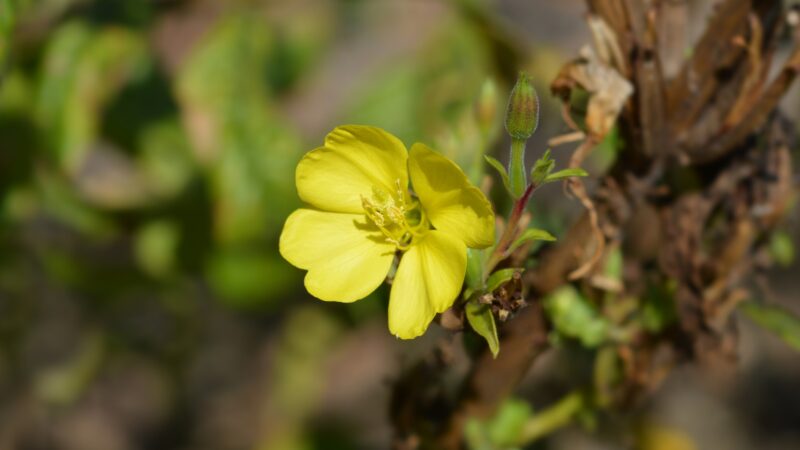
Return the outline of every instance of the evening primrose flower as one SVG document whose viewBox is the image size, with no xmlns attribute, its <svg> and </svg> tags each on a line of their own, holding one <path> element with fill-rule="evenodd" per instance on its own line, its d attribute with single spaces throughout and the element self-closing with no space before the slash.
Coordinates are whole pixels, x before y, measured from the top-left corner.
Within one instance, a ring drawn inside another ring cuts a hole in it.
<svg viewBox="0 0 800 450">
<path fill-rule="evenodd" d="M 349 125 L 337 128 L 327 135 L 323 146 L 309 152 L 301 160 L 296 171 L 296 183 L 299 196 L 309 207 L 296 210 L 288 217 L 280 238 L 280 254 L 292 264 L 306 271 L 305 286 L 312 295 L 324 301 L 354 302 L 365 297 L 379 287 L 389 273 L 396 255 L 401 255 L 390 293 L 388 320 L 391 333 L 406 340 L 421 335 L 435 316 L 451 306 L 460 292 L 466 271 L 467 248 L 486 248 L 494 243 L 494 215 L 489 202 L 480 190 L 470 184 L 462 170 L 454 163 L 422 144 L 414 144 L 409 153 L 398 138 L 377 127 Z M 409 192 L 409 177 L 414 189 Z"/>
</svg>

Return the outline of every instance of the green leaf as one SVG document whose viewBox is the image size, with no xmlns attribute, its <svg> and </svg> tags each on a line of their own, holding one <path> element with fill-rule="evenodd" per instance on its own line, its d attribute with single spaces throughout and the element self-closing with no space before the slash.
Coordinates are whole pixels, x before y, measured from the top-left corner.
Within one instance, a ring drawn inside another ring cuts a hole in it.
<svg viewBox="0 0 800 450">
<path fill-rule="evenodd" d="M 530 420 L 533 412 L 529 403 L 523 400 L 512 398 L 502 403 L 493 417 L 483 420 L 473 417 L 469 418 L 465 426 L 465 439 L 470 450 L 519 450 L 518 444 L 526 423 Z"/>
<path fill-rule="evenodd" d="M 795 248 L 791 236 L 784 231 L 777 231 L 772 234 L 769 244 L 769 250 L 770 254 L 776 263 L 784 267 L 790 266 L 794 260 L 795 254 Z"/>
<path fill-rule="evenodd" d="M 520 273 L 525 270 L 521 268 L 508 268 L 506 269 L 502 269 L 495 272 L 491 275 L 487 281 L 486 288 L 486 292 L 492 292 L 498 288 L 504 283 L 510 281 L 513 277 L 514 273 Z"/>
<path fill-rule="evenodd" d="M 781 307 L 761 304 L 753 301 L 749 301 L 741 304 L 739 308 L 743 313 L 760 326 L 774 333 L 788 345 L 796 350 L 800 351 L 800 318 L 799 318 Z"/>
<path fill-rule="evenodd" d="M 12 0 L 0 0 L 0 64 L 2 64 L 8 53 L 10 46 L 10 40 L 15 23 L 16 16 L 15 5 Z"/>
<path fill-rule="evenodd" d="M 468 322 L 474 331 L 485 339 L 494 357 L 499 353 L 499 340 L 494 317 L 489 306 L 481 304 L 474 300 L 467 302 L 465 309 Z"/>
<path fill-rule="evenodd" d="M 493 418 L 486 424 L 489 437 L 492 443 L 505 449 L 508 448 L 518 442 L 520 435 L 525 424 L 531 416 L 533 412 L 529 403 L 523 400 L 511 398 L 503 403 Z"/>
<path fill-rule="evenodd" d="M 46 370 L 38 375 L 34 382 L 34 390 L 38 398 L 47 402 L 62 405 L 71 404 L 92 385 L 93 379 L 102 366 L 106 349 L 106 342 L 103 335 L 97 332 L 90 332 L 83 340 L 75 356 L 65 363 Z"/>
<path fill-rule="evenodd" d="M 598 406 L 606 407 L 612 404 L 614 396 L 615 387 L 623 380 L 623 366 L 616 347 L 612 346 L 605 346 L 597 350 L 595 357 L 593 370 L 594 400 Z"/>
<path fill-rule="evenodd" d="M 623 277 L 623 256 L 620 248 L 615 248 L 610 251 L 606 259 L 604 269 L 604 274 L 611 279 L 621 282 Z"/>
<path fill-rule="evenodd" d="M 277 236 L 287 215 L 297 206 L 294 184 L 294 169 L 303 149 L 299 137 L 275 110 L 266 80 L 274 38 L 257 18 L 246 14 L 237 13 L 219 21 L 192 50 L 177 76 L 176 87 L 182 110 L 189 117 L 201 118 L 202 128 L 191 130 L 189 135 L 208 136 L 201 141 L 193 142 L 200 163 L 209 174 L 214 205 L 214 235 L 218 242 L 228 245 L 245 245 L 264 236 Z"/>
<path fill-rule="evenodd" d="M 604 173 L 608 171 L 624 148 L 625 143 L 620 136 L 619 128 L 616 124 L 606 135 L 602 141 L 592 150 L 592 167 L 595 167 L 598 173 Z"/>
<path fill-rule="evenodd" d="M 483 155 L 486 143 L 481 136 L 470 96 L 464 93 L 477 93 L 489 72 L 487 68 L 492 56 L 485 47 L 483 35 L 472 28 L 463 25 L 443 27 L 440 33 L 426 45 L 425 57 L 416 59 L 415 64 L 406 64 L 398 59 L 386 65 L 358 86 L 341 106 L 346 108 L 339 115 L 345 123 L 367 123 L 390 130 L 404 142 L 413 142 L 423 140 L 429 136 L 431 129 L 443 130 L 434 141 L 435 147 L 470 174 L 472 166 L 477 162 L 483 168 Z M 333 28 L 329 19 L 325 24 Z M 461 121 L 465 116 L 471 116 L 465 121 Z"/>
<path fill-rule="evenodd" d="M 494 168 L 495 168 L 500 175 L 502 179 L 504 185 L 507 191 L 511 194 L 511 187 L 508 174 L 505 168 L 500 161 L 488 155 L 484 155 L 484 157 L 489 164 Z"/>
<path fill-rule="evenodd" d="M 535 186 L 539 186 L 543 184 L 554 168 L 555 162 L 551 157 L 551 152 L 549 148 L 536 162 L 531 172 L 531 183 Z"/>
<path fill-rule="evenodd" d="M 135 237 L 133 248 L 136 259 L 141 268 L 150 275 L 157 277 L 162 277 L 168 274 L 174 268 L 176 253 L 180 238 L 180 231 L 174 223 L 164 220 L 157 220 L 140 227 Z"/>
<path fill-rule="evenodd" d="M 604 342 L 609 335 L 610 323 L 602 316 L 598 312 L 595 307 L 572 286 L 565 286 L 550 294 L 544 301 L 545 310 L 552 321 L 556 330 L 562 335 L 577 339 L 586 347 L 595 348 Z"/>
<path fill-rule="evenodd" d="M 538 240 L 543 241 L 555 241 L 556 237 L 544 230 L 534 228 L 530 228 L 525 231 L 520 237 L 513 242 L 509 248 L 508 253 L 511 253 L 524 244 L 530 241 L 534 241 Z"/>
<path fill-rule="evenodd" d="M 551 174 L 555 166 L 555 162 L 551 157 L 551 151 L 548 149 L 536 162 L 531 172 L 531 181 L 534 186 L 540 186 L 544 184 L 561 180 L 572 177 L 584 177 L 589 174 L 582 168 L 572 168 L 564 169 Z"/>
<path fill-rule="evenodd" d="M 675 305 L 674 296 L 675 288 L 674 283 L 666 283 L 659 285 L 649 285 L 642 300 L 641 313 L 641 322 L 643 327 L 648 331 L 652 333 L 657 333 L 663 330 L 672 324 L 677 320 L 677 313 Z"/>
<path fill-rule="evenodd" d="M 1 37 L 5 38 L 5 35 L 10 34 L 14 24 L 15 20 L 15 6 L 13 0 L 0 0 L 0 33 L 2 33 Z"/>
<path fill-rule="evenodd" d="M 99 210 L 89 207 L 72 188 L 68 181 L 61 176 L 48 172 L 44 172 L 37 178 L 37 190 L 42 202 L 42 206 L 49 214 L 73 228 L 96 238 L 103 239 L 111 237 L 116 232 L 114 222 Z"/>
<path fill-rule="evenodd" d="M 139 166 L 143 176 L 153 193 L 161 199 L 170 199 L 182 192 L 196 174 L 197 168 L 188 138 L 177 120 L 169 119 L 152 124 L 142 131 L 139 142 L 140 152 Z"/>
<path fill-rule="evenodd" d="M 37 107 L 38 118 L 44 127 L 49 144 L 66 172 L 74 173 L 84 164 L 84 160 L 98 139 L 106 106 L 129 84 L 142 78 L 153 66 L 152 56 L 148 53 L 144 36 L 127 29 L 111 27 L 97 30 L 79 22 L 68 22 L 54 31 L 45 51 Z"/>
<path fill-rule="evenodd" d="M 464 437 L 468 450 L 495 450 L 488 435 L 488 432 L 484 423 L 475 417 L 469 417 L 464 426 Z"/>
<path fill-rule="evenodd" d="M 588 175 L 588 174 L 584 169 L 580 168 L 570 168 L 568 169 L 564 169 L 554 173 L 548 174 L 543 183 L 548 183 L 557 181 L 572 177 L 584 177 Z"/>
<path fill-rule="evenodd" d="M 474 291 L 479 289 L 482 287 L 483 275 L 484 251 L 480 249 L 475 249 L 467 248 L 467 260 L 466 283 L 469 290 Z M 467 298 L 469 294 L 464 297 Z"/>
<path fill-rule="evenodd" d="M 276 255 L 264 252 L 255 247 L 247 249 L 227 249 L 213 255 L 206 265 L 205 275 L 210 285 L 221 301 L 227 306 L 244 310 L 271 307 L 279 299 L 293 288 L 298 281 L 298 272 Z"/>
</svg>

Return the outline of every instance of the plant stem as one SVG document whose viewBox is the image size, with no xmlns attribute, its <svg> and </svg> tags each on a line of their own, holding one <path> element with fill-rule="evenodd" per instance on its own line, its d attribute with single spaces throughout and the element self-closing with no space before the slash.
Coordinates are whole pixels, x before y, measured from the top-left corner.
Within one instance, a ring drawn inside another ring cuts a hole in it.
<svg viewBox="0 0 800 450">
<path fill-rule="evenodd" d="M 527 445 L 571 423 L 577 413 L 586 406 L 587 395 L 581 391 L 573 391 L 564 397 L 555 404 L 536 414 L 525 423 L 519 437 L 518 445 Z"/>
<path fill-rule="evenodd" d="M 516 235 L 519 221 L 536 186 L 529 184 L 521 196 L 515 201 L 513 210 L 509 218 L 505 229 L 494 251 L 488 259 L 484 272 L 484 278 L 488 276 L 496 266 L 500 262 L 507 256 L 506 252 L 513 239 Z"/>
<path fill-rule="evenodd" d="M 509 178 L 512 194 L 516 200 L 523 196 L 527 185 L 527 177 L 525 163 L 525 157 L 526 141 L 523 139 L 512 139 L 510 160 L 509 161 Z"/>
</svg>

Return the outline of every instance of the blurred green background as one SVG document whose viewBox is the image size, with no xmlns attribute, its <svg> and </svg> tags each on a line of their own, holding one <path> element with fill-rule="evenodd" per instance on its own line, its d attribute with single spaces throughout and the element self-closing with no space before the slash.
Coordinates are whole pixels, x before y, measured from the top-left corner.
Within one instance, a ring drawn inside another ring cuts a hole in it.
<svg viewBox="0 0 800 450">
<path fill-rule="evenodd" d="M 497 133 L 509 85 L 519 68 L 530 72 L 543 99 L 543 116 L 530 159 L 542 153 L 546 139 L 566 130 L 546 85 L 588 39 L 581 1 L 377 0 L 0 0 L 0 450 L 35 449 L 106 450 L 161 449 L 381 449 L 389 446 L 388 398 L 391 379 L 445 336 L 435 325 L 423 339 L 400 343 L 385 330 L 386 291 L 351 305 L 317 303 L 302 288 L 302 273 L 282 261 L 276 243 L 285 217 L 299 205 L 294 186 L 294 167 L 303 153 L 321 144 L 325 134 L 339 124 L 360 123 L 383 127 L 406 142 L 425 141 L 469 168 L 484 149 L 503 157 L 506 144 Z M 800 362 L 774 338 L 745 324 L 741 374 L 720 382 L 691 371 L 680 372 L 645 409 L 643 427 L 659 436 L 647 448 L 683 439 L 711 449 L 788 448 L 800 447 Z M 541 222 L 559 236 L 579 208 L 555 186 L 547 186 L 533 201 Z M 483 140 L 475 109 L 487 80 L 496 87 L 495 139 Z M 626 448 L 576 429 L 559 434 L 539 448 Z M 774 290 L 786 298 L 797 294 L 796 267 L 788 266 L 775 279 Z M 526 382 L 522 396 L 533 398 L 560 382 L 557 378 Z M 542 362 L 569 376 L 570 366 L 555 355 Z M 588 163 L 596 173 L 614 156 L 605 152 Z M 778 392 L 781 407 L 769 402 Z"/>
</svg>

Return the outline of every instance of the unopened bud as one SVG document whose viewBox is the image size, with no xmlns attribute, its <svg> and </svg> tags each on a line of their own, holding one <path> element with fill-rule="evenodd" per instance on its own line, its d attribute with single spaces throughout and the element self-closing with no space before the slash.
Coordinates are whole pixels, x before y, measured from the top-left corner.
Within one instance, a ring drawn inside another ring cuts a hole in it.
<svg viewBox="0 0 800 450">
<path fill-rule="evenodd" d="M 506 116 L 505 123 L 506 130 L 513 139 L 518 140 L 527 140 L 535 131 L 538 125 L 539 107 L 539 103 L 537 94 L 528 77 L 524 72 L 520 72 L 519 77 L 510 95 Z"/>
</svg>

